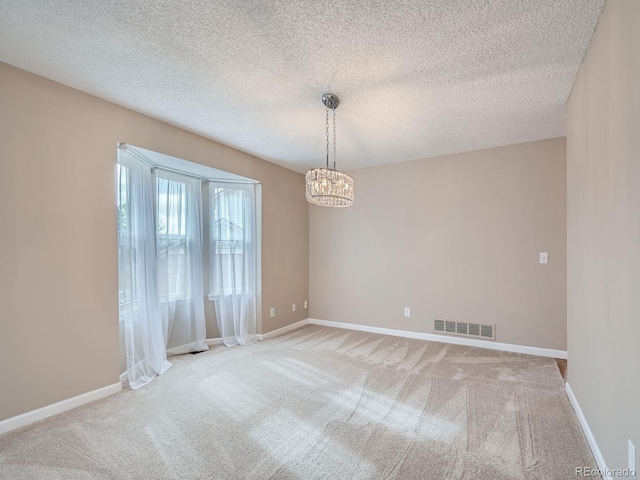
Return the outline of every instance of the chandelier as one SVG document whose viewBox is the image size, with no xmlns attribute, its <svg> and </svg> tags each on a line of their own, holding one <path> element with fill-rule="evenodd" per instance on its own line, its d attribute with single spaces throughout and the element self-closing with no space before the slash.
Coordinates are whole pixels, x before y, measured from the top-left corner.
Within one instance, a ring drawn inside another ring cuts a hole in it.
<svg viewBox="0 0 640 480">
<path fill-rule="evenodd" d="M 311 203 L 322 206 L 333 207 L 348 207 L 354 204 L 354 188 L 353 179 L 345 173 L 336 170 L 336 135 L 335 112 L 339 104 L 339 98 L 331 93 L 327 93 L 322 96 L 322 101 L 325 106 L 326 114 L 326 168 L 317 168 L 309 170 L 306 175 L 306 199 Z M 333 169 L 329 168 L 329 110 L 333 111 Z"/>
</svg>

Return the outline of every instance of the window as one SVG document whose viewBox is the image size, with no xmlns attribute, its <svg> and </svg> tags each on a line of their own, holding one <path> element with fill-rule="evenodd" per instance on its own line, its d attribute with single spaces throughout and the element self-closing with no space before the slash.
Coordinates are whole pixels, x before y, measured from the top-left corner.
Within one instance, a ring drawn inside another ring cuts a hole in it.
<svg viewBox="0 0 640 480">
<path fill-rule="evenodd" d="M 214 296 L 227 295 L 255 295 L 256 259 L 255 198 L 253 185 L 240 185 L 220 184 L 211 182 L 210 189 L 211 227 L 210 237 L 211 263 L 210 295 Z"/>
<path fill-rule="evenodd" d="M 188 231 L 192 224 L 194 214 L 192 204 L 189 200 L 189 187 L 184 183 L 159 174 L 155 180 L 155 216 L 156 230 L 157 276 L 160 298 L 162 302 L 188 299 L 192 297 L 192 269 L 189 265 L 193 255 L 193 248 L 190 244 L 193 234 Z M 136 294 L 135 275 L 132 274 L 132 267 L 136 261 L 136 240 L 132 234 L 133 230 L 129 224 L 132 218 L 132 187 L 128 168 L 118 163 L 117 168 L 117 200 L 118 246 L 119 302 L 121 313 L 124 306 L 132 302 L 135 309 Z"/>
<path fill-rule="evenodd" d="M 191 279 L 192 276 L 189 267 L 190 244 L 187 234 L 188 209 L 187 188 L 186 183 L 158 176 L 156 183 L 157 191 L 156 203 L 157 207 L 157 252 L 159 292 L 161 301 L 175 301 L 192 297 Z"/>
<path fill-rule="evenodd" d="M 129 173 L 127 168 L 117 163 L 117 220 L 118 242 L 118 273 L 120 320 L 123 320 L 122 313 L 123 307 L 134 300 L 135 291 L 132 279 L 131 267 L 132 263 L 135 259 L 135 252 L 131 235 L 130 221 L 131 217 L 130 213 L 131 203 Z"/>
<path fill-rule="evenodd" d="M 203 284 L 202 179 L 154 168 L 135 147 L 118 144 L 117 188 L 118 234 L 119 249 L 120 316 L 124 329 L 129 384 L 135 389 L 147 383 L 157 374 L 161 374 L 171 366 L 166 355 L 207 350 Z"/>
</svg>

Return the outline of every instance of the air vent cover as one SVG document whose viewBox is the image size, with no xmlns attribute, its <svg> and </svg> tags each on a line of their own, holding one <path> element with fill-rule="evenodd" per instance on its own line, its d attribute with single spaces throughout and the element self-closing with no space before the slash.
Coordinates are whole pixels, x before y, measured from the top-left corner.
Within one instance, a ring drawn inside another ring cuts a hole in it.
<svg viewBox="0 0 640 480">
<path fill-rule="evenodd" d="M 437 318 L 434 322 L 434 332 L 464 336 L 495 340 L 495 325 L 490 325 L 473 323 L 439 320 Z"/>
<path fill-rule="evenodd" d="M 488 338 L 494 338 L 493 331 L 494 330 L 492 325 L 481 325 L 481 337 Z"/>
</svg>

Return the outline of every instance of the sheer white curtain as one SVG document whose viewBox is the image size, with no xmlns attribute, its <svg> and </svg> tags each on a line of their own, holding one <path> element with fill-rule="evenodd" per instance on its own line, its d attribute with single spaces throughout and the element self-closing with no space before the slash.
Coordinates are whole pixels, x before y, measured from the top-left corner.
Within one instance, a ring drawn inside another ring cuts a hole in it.
<svg viewBox="0 0 640 480">
<path fill-rule="evenodd" d="M 210 289 L 214 300 L 218 326 L 225 346 L 246 345 L 256 342 L 256 310 L 257 234 L 255 185 L 210 182 L 209 187 L 211 218 L 211 241 L 210 246 L 211 269 Z"/>
<path fill-rule="evenodd" d="M 166 350 L 166 342 L 160 318 L 160 308 L 157 275 L 156 234 L 156 223 L 154 214 L 155 192 L 154 180 L 149 167 L 140 162 L 124 149 L 118 149 L 119 176 L 118 174 L 118 223 L 120 315 L 125 327 L 125 334 L 128 378 L 132 388 L 137 389 L 151 381 L 158 374 L 164 373 L 172 365 L 167 361 Z"/>
<path fill-rule="evenodd" d="M 156 199 L 157 219 L 157 266 L 160 300 L 160 312 L 165 340 L 169 355 L 209 350 L 206 344 L 206 329 L 204 309 L 202 240 L 202 196 L 201 181 L 187 176 L 155 170 L 157 193 Z"/>
</svg>

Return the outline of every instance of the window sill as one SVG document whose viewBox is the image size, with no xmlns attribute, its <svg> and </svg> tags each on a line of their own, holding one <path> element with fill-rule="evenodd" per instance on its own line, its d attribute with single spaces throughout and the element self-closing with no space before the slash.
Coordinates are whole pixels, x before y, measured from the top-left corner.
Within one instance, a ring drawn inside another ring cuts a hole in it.
<svg viewBox="0 0 640 480">
<path fill-rule="evenodd" d="M 209 301 L 214 302 L 219 298 L 222 297 L 229 297 L 232 295 L 208 294 L 207 298 L 208 296 Z M 240 297 L 248 297 L 250 298 L 256 296 L 253 294 L 238 294 L 235 296 Z"/>
<path fill-rule="evenodd" d="M 161 297 L 160 300 L 160 304 L 163 304 L 175 302 L 179 304 L 185 303 L 193 301 L 195 297 L 191 296 L 170 296 L 169 298 L 165 297 Z"/>
</svg>

